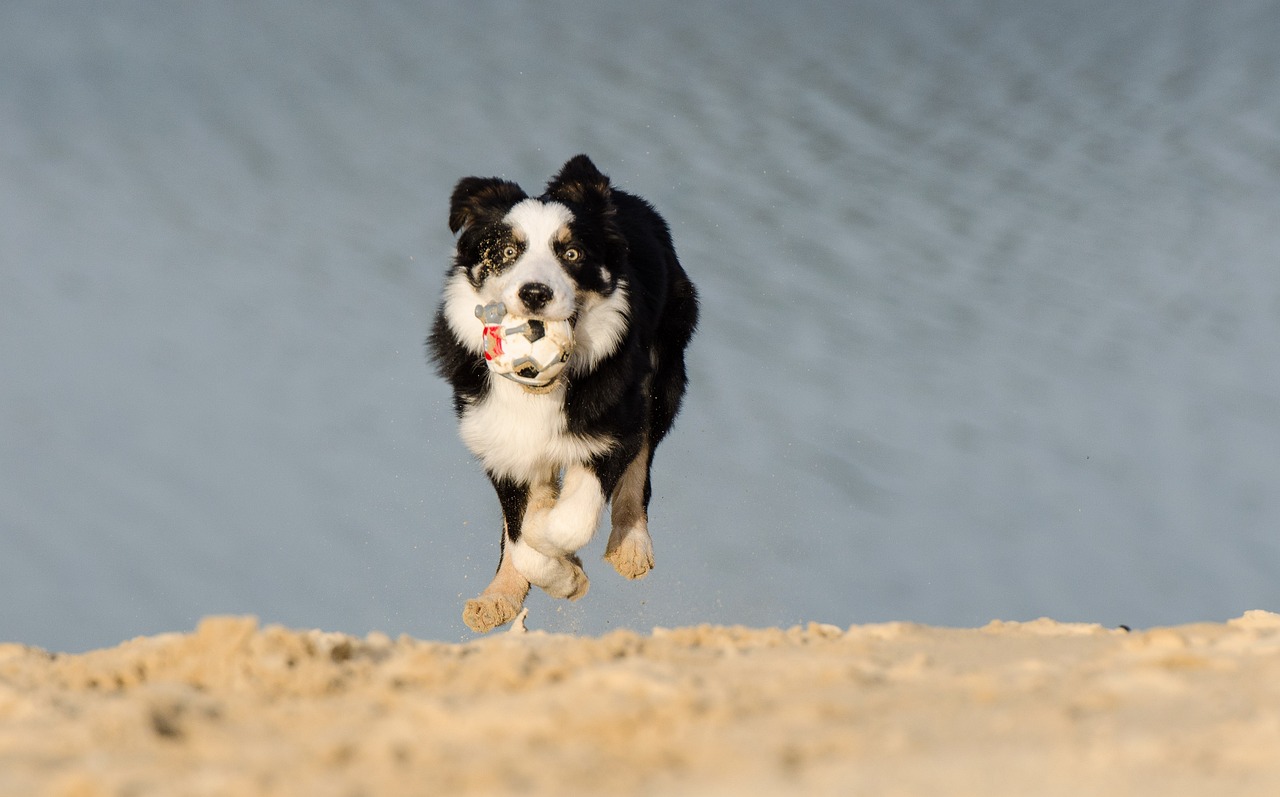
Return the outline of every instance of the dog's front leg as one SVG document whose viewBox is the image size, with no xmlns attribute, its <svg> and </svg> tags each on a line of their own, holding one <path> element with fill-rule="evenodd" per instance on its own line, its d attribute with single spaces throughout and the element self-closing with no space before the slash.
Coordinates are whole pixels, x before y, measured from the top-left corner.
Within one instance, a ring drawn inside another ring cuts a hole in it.
<svg viewBox="0 0 1280 797">
<path fill-rule="evenodd" d="M 556 501 L 544 512 L 529 512 L 524 533 L 525 539 L 532 548 L 548 556 L 557 557 L 572 555 L 589 543 L 597 528 L 606 497 L 598 477 L 590 466 L 574 464 L 566 468 L 562 486 Z"/>
<path fill-rule="evenodd" d="M 591 468 L 585 465 L 571 465 L 566 469 L 561 489 L 553 504 L 536 508 L 532 505 L 526 514 L 522 537 L 514 552 L 517 567 L 532 582 L 554 596 L 575 600 L 586 594 L 589 583 L 576 552 L 587 544 L 593 536 L 605 503 L 605 495 L 599 479 Z"/>
<path fill-rule="evenodd" d="M 519 612 L 529 591 L 530 582 L 516 562 L 516 554 L 525 518 L 528 514 L 543 511 L 554 503 L 556 487 L 553 473 L 548 471 L 546 477 L 531 485 L 512 479 L 489 474 L 500 503 L 503 515 L 503 531 L 500 563 L 492 581 L 478 597 L 466 602 L 463 613 L 464 622 L 476 632 L 483 633 L 511 621 Z"/>
<path fill-rule="evenodd" d="M 477 598 L 467 601 L 464 607 L 463 618 L 467 626 L 478 633 L 484 633 L 513 620 L 522 607 L 529 590 L 530 583 L 516 568 L 512 554 L 514 545 L 504 529 L 502 554 L 497 572 L 491 582 Z"/>
<path fill-rule="evenodd" d="M 589 587 L 589 580 L 577 555 L 548 556 L 535 549 L 523 539 L 512 545 L 513 562 L 519 573 L 531 583 L 539 587 L 552 597 L 577 600 L 586 595 Z"/>
</svg>

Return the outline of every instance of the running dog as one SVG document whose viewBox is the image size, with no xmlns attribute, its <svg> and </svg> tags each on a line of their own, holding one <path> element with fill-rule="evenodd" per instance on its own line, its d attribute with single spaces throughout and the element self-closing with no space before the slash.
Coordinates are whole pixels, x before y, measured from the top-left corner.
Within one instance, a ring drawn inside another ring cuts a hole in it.
<svg viewBox="0 0 1280 797">
<path fill-rule="evenodd" d="M 427 347 L 439 374 L 451 383 L 461 438 L 483 465 L 497 493 L 504 521 L 499 568 L 487 589 L 465 605 L 463 620 L 478 633 L 510 622 L 520 611 L 532 583 L 554 597 L 575 600 L 586 594 L 589 580 L 576 553 L 592 539 L 607 502 L 611 505 L 612 528 L 604 556 L 622 576 L 638 580 L 653 567 L 653 548 L 647 524 L 653 454 L 678 414 L 687 383 L 684 354 L 698 321 L 697 292 L 678 261 L 666 222 L 647 201 L 614 187 L 586 155 L 571 158 L 538 196 L 530 197 L 515 183 L 499 178 L 466 177 L 458 182 L 450 199 L 449 228 L 459 236 Z M 572 324 L 573 348 L 563 372 L 549 385 L 535 389 L 489 371 L 484 358 L 483 323 L 476 308 L 500 301 L 513 315 Z"/>
</svg>

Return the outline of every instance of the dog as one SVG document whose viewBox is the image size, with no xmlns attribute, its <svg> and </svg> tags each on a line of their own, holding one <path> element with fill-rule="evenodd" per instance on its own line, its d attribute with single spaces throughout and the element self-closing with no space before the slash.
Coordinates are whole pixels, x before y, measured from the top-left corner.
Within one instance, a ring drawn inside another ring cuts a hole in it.
<svg viewBox="0 0 1280 797">
<path fill-rule="evenodd" d="M 575 600 L 586 594 L 589 582 L 577 552 L 592 539 L 607 502 L 613 522 L 604 557 L 627 579 L 643 578 L 655 564 L 646 516 L 651 496 L 650 471 L 656 447 L 670 430 L 687 388 L 685 353 L 698 321 L 698 293 L 677 258 L 667 223 L 648 202 L 613 186 L 586 155 L 572 157 L 536 197 L 530 197 L 516 183 L 498 178 L 465 177 L 458 182 L 451 196 L 448 225 L 458 237 L 427 346 L 438 373 L 451 384 L 461 438 L 482 464 L 496 491 L 503 515 L 500 562 L 491 583 L 463 608 L 464 623 L 481 634 L 513 620 L 521 609 L 532 583 L 553 597 Z M 572 324 L 573 346 L 564 370 L 548 387 L 534 389 L 491 372 L 486 366 L 478 308 L 497 300 L 515 315 Z"/>
</svg>

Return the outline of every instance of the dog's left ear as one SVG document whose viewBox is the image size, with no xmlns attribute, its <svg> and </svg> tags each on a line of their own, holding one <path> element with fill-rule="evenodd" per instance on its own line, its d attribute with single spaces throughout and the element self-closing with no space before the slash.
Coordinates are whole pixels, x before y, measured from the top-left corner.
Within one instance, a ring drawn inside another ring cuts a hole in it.
<svg viewBox="0 0 1280 797">
<path fill-rule="evenodd" d="M 451 197 L 449 220 L 450 231 L 456 233 L 463 227 L 472 225 L 484 214 L 498 210 L 506 210 L 528 196 L 516 183 L 498 178 L 467 177 L 458 182 Z"/>
<path fill-rule="evenodd" d="M 557 200 L 585 207 L 586 209 L 608 214 L 613 210 L 611 198 L 612 192 L 609 178 L 600 172 L 588 156 L 581 154 L 570 159 L 547 185 L 545 195 L 549 199 Z"/>
<path fill-rule="evenodd" d="M 580 209 L 587 214 L 596 216 L 600 223 L 605 247 L 601 255 L 617 269 L 628 258 L 629 246 L 617 224 L 616 211 L 610 179 L 600 172 L 588 156 L 581 154 L 570 159 L 547 185 L 544 198 L 563 202 Z"/>
</svg>

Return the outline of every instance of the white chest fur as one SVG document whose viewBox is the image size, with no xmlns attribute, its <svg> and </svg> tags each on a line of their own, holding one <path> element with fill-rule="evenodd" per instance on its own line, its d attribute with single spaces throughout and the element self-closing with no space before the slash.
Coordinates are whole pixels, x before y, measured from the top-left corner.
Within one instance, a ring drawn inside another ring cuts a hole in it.
<svg viewBox="0 0 1280 797">
<path fill-rule="evenodd" d="M 463 441 L 492 474 L 527 483 L 544 477 L 548 469 L 558 470 L 572 464 L 584 463 L 608 449 L 612 441 L 606 438 L 573 434 L 568 431 L 563 409 L 564 387 L 558 386 L 544 394 L 529 393 L 513 381 L 490 375 L 490 389 L 484 399 L 466 408 L 460 422 L 460 434 Z"/>
</svg>

